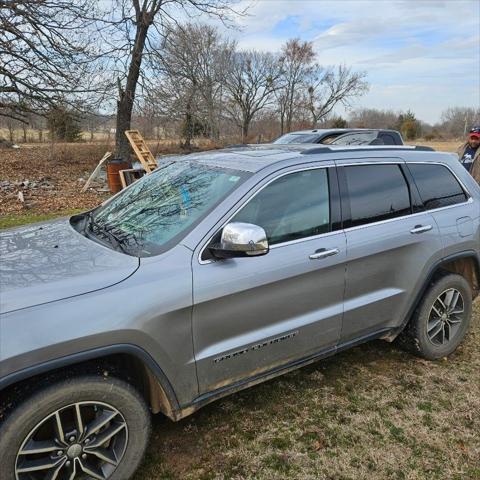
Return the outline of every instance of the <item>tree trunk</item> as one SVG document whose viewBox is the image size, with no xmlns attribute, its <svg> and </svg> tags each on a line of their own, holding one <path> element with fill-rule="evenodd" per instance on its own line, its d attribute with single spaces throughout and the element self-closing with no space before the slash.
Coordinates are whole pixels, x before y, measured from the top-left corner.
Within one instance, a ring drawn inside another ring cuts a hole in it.
<svg viewBox="0 0 480 480">
<path fill-rule="evenodd" d="M 141 23 L 137 23 L 137 28 L 135 40 L 132 52 L 132 59 L 129 66 L 126 84 L 124 89 L 119 83 L 119 98 L 117 102 L 117 111 L 115 141 L 115 149 L 116 157 L 126 161 L 130 161 L 130 146 L 124 132 L 131 128 L 131 120 L 137 83 L 139 78 L 144 47 L 150 23 L 144 14 Z"/>
<path fill-rule="evenodd" d="M 242 143 L 246 143 L 248 141 L 249 127 L 250 121 L 248 118 L 244 118 L 244 119 L 242 123 Z"/>
<path fill-rule="evenodd" d="M 187 105 L 185 117 L 185 138 L 184 147 L 188 149 L 192 148 L 191 147 L 192 131 L 192 117 L 190 105 L 190 101 Z"/>
</svg>

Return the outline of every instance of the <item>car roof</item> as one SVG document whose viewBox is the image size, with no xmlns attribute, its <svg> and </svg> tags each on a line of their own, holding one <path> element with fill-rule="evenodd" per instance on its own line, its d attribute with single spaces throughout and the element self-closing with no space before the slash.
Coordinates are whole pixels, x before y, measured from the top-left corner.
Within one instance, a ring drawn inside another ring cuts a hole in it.
<svg viewBox="0 0 480 480">
<path fill-rule="evenodd" d="M 326 129 L 314 129 L 294 131 L 283 134 L 288 135 L 290 134 L 295 135 L 318 134 L 318 135 L 339 133 L 337 134 L 346 133 L 364 132 L 381 131 L 394 131 L 394 130 L 375 128 L 330 128 Z"/>
<path fill-rule="evenodd" d="M 168 158 L 174 160 L 186 160 L 210 166 L 254 173 L 270 165 L 279 164 L 285 166 L 314 161 L 341 160 L 346 158 L 350 160 L 370 158 L 385 158 L 389 152 L 393 153 L 402 152 L 401 156 L 405 161 L 414 160 L 418 161 L 420 156 L 422 161 L 438 161 L 441 154 L 451 157 L 451 153 L 443 154 L 434 151 L 431 147 L 401 145 L 389 146 L 382 145 L 374 146 L 341 146 L 306 144 L 285 145 L 281 144 L 256 144 L 252 145 L 235 146 L 219 150 L 214 150 Z M 158 162 L 161 166 L 162 159 Z"/>
</svg>

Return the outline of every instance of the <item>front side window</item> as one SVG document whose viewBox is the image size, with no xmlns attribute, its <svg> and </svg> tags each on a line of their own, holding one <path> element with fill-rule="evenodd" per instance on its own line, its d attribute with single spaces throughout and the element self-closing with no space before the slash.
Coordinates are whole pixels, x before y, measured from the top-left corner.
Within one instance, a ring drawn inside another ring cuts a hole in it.
<svg viewBox="0 0 480 480">
<path fill-rule="evenodd" d="M 255 224 L 264 228 L 271 245 L 308 237 L 328 232 L 330 228 L 330 219 L 328 173 L 326 168 L 292 173 L 281 177 L 269 184 L 250 200 L 234 217 L 230 222 L 243 222 Z"/>
<path fill-rule="evenodd" d="M 135 256 L 149 256 L 160 253 L 173 245 L 183 235 L 197 223 L 230 192 L 240 184 L 249 174 L 230 169 L 216 167 L 191 161 L 182 160 L 173 162 L 136 182 L 130 187 L 95 210 L 85 215 L 85 220 L 74 226 L 90 238 L 113 248 Z"/>
<path fill-rule="evenodd" d="M 465 202 L 467 197 L 459 182 L 447 167 L 436 164 L 408 164 L 408 167 L 413 177 L 419 191 L 420 196 L 425 207 L 428 210 L 447 206 Z"/>
<path fill-rule="evenodd" d="M 349 226 L 356 226 L 406 215 L 411 213 L 410 192 L 406 181 L 399 165 L 364 165 L 343 167 L 345 175 L 346 184 L 350 200 L 351 222 Z"/>
</svg>

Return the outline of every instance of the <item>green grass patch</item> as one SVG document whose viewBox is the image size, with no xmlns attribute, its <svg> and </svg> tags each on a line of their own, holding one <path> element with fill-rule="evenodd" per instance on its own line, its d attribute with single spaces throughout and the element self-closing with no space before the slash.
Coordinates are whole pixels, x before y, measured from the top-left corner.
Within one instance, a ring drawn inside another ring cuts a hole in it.
<svg viewBox="0 0 480 480">
<path fill-rule="evenodd" d="M 70 216 L 84 211 L 84 209 L 70 209 L 68 210 L 60 211 L 52 213 L 45 214 L 41 213 L 35 213 L 9 214 L 5 215 L 0 218 L 0 229 L 12 228 L 13 227 L 25 225 L 33 223 L 45 221 L 61 217 Z"/>
</svg>

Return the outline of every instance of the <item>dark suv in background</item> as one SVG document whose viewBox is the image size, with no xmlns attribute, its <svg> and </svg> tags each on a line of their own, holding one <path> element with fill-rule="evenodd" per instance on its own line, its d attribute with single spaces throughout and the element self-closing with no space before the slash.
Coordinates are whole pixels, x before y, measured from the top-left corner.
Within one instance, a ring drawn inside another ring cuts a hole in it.
<svg viewBox="0 0 480 480">
<path fill-rule="evenodd" d="M 383 129 L 349 129 L 318 129 L 298 131 L 288 133 L 276 139 L 272 144 L 302 144 L 307 143 L 336 145 L 340 146 L 357 145 L 404 145 L 402 136 L 398 131 Z"/>
</svg>

